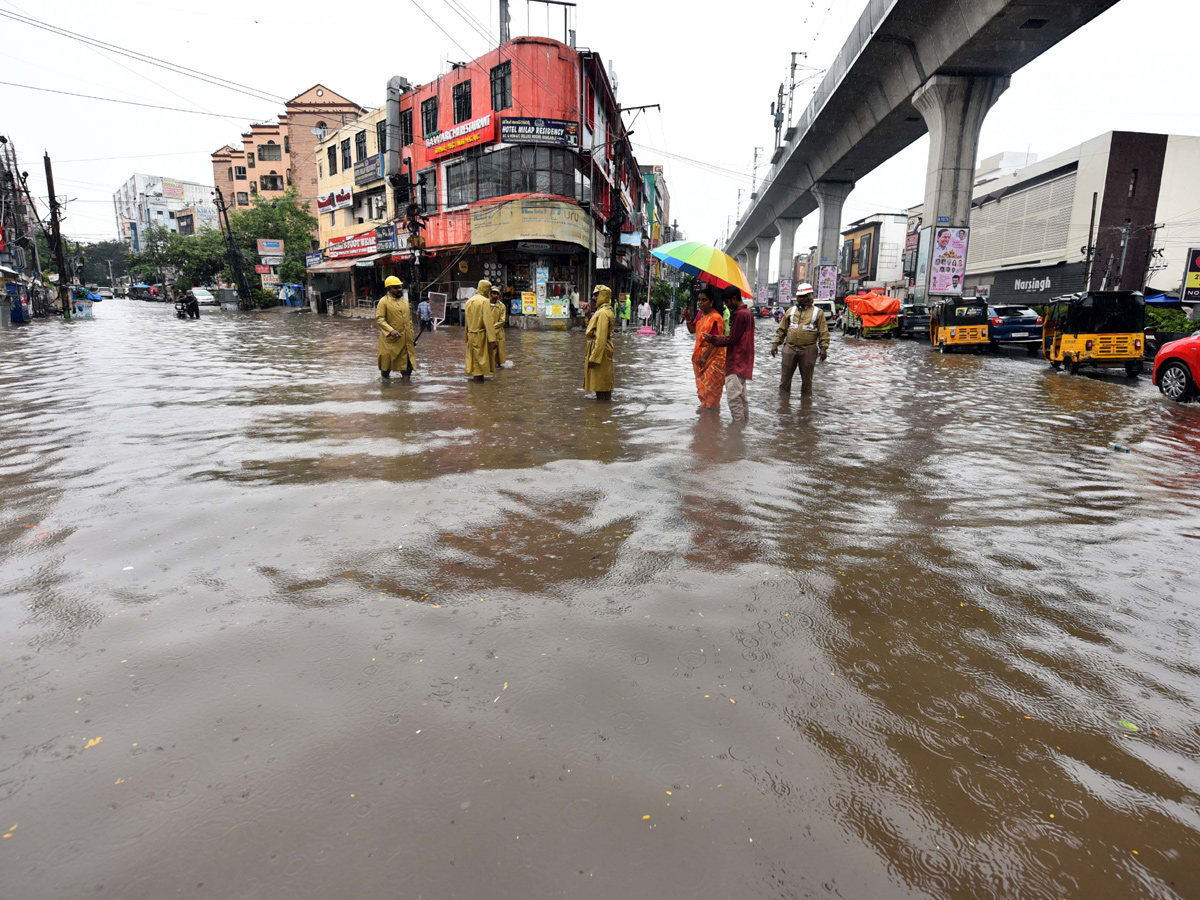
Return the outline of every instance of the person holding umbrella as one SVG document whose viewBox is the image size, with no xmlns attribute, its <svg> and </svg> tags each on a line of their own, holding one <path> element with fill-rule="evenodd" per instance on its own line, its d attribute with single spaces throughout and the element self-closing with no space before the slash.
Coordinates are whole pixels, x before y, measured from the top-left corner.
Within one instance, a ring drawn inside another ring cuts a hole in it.
<svg viewBox="0 0 1200 900">
<path fill-rule="evenodd" d="M 705 334 L 723 335 L 726 331 L 723 314 L 724 306 L 716 296 L 718 292 L 711 285 L 704 285 L 699 292 L 698 311 L 695 317 L 687 321 L 688 332 L 697 335 L 692 357 L 692 362 L 697 391 L 702 409 L 719 409 L 725 381 L 725 364 L 726 348 L 705 343 Z"/>
</svg>

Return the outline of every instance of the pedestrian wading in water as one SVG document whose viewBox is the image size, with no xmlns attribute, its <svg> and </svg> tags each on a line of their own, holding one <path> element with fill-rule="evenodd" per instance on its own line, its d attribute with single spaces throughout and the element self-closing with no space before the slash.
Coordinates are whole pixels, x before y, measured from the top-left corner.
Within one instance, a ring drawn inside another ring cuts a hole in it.
<svg viewBox="0 0 1200 900">
<path fill-rule="evenodd" d="M 706 410 L 719 410 L 726 375 L 725 371 L 726 349 L 708 343 L 703 339 L 706 334 L 723 335 L 725 331 L 724 306 L 715 288 L 707 285 L 700 290 L 697 314 L 686 322 L 689 332 L 697 336 L 692 356 L 692 362 L 697 391 L 702 408 Z"/>
<path fill-rule="evenodd" d="M 740 290 L 732 286 L 724 289 L 723 299 L 732 313 L 730 333 L 726 335 L 717 335 L 710 332 L 701 336 L 705 342 L 727 349 L 725 364 L 725 392 L 733 422 L 743 424 L 748 421 L 749 411 L 747 396 L 747 383 L 752 379 L 754 356 L 754 325 L 752 314 L 744 304 Z"/>
<path fill-rule="evenodd" d="M 775 356 L 783 343 L 783 353 L 780 390 L 786 393 L 790 392 L 795 370 L 799 367 L 802 379 L 801 396 L 811 396 L 814 370 L 818 357 L 823 361 L 827 358 L 830 336 L 824 313 L 814 307 L 812 285 L 803 282 L 797 287 L 795 304 L 789 308 L 780 323 L 772 344 L 771 355 Z"/>
<path fill-rule="evenodd" d="M 588 324 L 586 335 L 585 391 L 595 391 L 597 401 L 610 402 L 615 379 L 614 366 L 614 345 L 612 340 L 615 318 L 613 310 L 611 288 L 597 284 L 593 292 L 593 305 L 595 311 Z"/>
<path fill-rule="evenodd" d="M 506 343 L 505 324 L 507 316 L 507 307 L 503 299 L 503 292 L 501 288 L 493 285 L 490 289 L 490 300 L 489 313 L 492 317 L 495 330 L 495 346 L 490 352 L 493 369 L 500 369 L 506 361 Z"/>
<path fill-rule="evenodd" d="M 404 382 L 409 380 L 415 364 L 415 342 L 409 301 L 403 295 L 403 284 L 397 276 L 389 276 L 385 281 L 386 294 L 377 302 L 376 321 L 381 333 L 377 345 L 378 366 L 383 380 L 390 380 L 391 370 L 399 371 Z"/>
<path fill-rule="evenodd" d="M 491 282 L 485 279 L 478 283 L 476 294 L 467 302 L 464 309 L 466 348 L 465 372 L 477 382 L 484 382 L 484 375 L 493 373 L 493 352 L 498 350 L 495 320 L 491 307 Z"/>
</svg>

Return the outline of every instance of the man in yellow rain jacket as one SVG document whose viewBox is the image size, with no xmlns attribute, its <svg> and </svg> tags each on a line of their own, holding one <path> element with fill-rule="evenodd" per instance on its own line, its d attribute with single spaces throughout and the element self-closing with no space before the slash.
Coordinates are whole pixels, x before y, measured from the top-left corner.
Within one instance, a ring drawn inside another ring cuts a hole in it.
<svg viewBox="0 0 1200 900">
<path fill-rule="evenodd" d="M 597 285 L 593 293 L 593 307 L 595 311 L 590 320 L 586 331 L 587 351 L 585 373 L 585 391 L 595 391 L 598 401 L 610 401 L 615 379 L 614 368 L 614 347 L 612 339 L 615 317 L 612 307 L 612 295 L 609 287 Z"/>
<path fill-rule="evenodd" d="M 390 275 L 385 281 L 386 294 L 378 301 L 376 312 L 376 321 L 380 331 L 377 348 L 378 363 L 383 381 L 390 380 L 390 370 L 400 371 L 402 380 L 409 381 L 415 362 L 415 343 L 409 301 L 403 296 L 401 279 Z"/>
<path fill-rule="evenodd" d="M 499 287 L 493 286 L 490 290 L 490 305 L 489 310 L 492 316 L 495 328 L 496 348 L 490 353 L 494 370 L 499 368 L 506 362 L 506 344 L 505 325 L 507 310 L 502 291 Z"/>
<path fill-rule="evenodd" d="M 466 353 L 465 370 L 468 375 L 473 375 L 476 382 L 483 382 L 485 374 L 493 372 L 491 352 L 497 348 L 496 328 L 493 315 L 490 309 L 491 282 L 485 279 L 479 282 L 476 293 L 466 304 L 464 308 L 465 321 Z"/>
</svg>

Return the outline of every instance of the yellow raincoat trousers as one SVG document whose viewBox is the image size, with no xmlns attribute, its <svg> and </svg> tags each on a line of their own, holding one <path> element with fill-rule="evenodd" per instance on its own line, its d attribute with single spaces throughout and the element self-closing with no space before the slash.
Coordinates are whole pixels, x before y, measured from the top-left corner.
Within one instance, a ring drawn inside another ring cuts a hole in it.
<svg viewBox="0 0 1200 900">
<path fill-rule="evenodd" d="M 493 372 L 492 360 L 488 345 L 497 340 L 494 317 L 490 309 L 490 297 L 491 283 L 486 279 L 479 282 L 476 293 L 466 304 L 464 310 L 466 325 L 465 329 L 466 347 L 465 372 L 470 375 L 485 375 Z"/>
<path fill-rule="evenodd" d="M 502 298 L 500 302 L 490 304 L 489 310 L 492 316 L 496 335 L 497 349 L 491 352 L 493 368 L 498 368 L 506 362 L 506 338 L 504 325 L 506 320 L 506 305 Z"/>
<path fill-rule="evenodd" d="M 378 364 L 381 371 L 408 371 L 415 367 L 415 342 L 409 302 L 404 296 L 396 300 L 386 293 L 378 302 L 376 312 L 376 321 L 381 333 L 377 345 Z M 401 335 L 394 339 L 389 336 L 393 330 Z"/>
<path fill-rule="evenodd" d="M 612 307 L 612 299 L 611 288 L 600 286 L 596 295 L 596 310 L 589 322 L 586 333 L 587 362 L 597 363 L 593 368 L 585 363 L 585 391 L 609 392 L 613 390 L 615 378 L 614 369 L 614 347 L 612 336 L 615 317 Z"/>
</svg>

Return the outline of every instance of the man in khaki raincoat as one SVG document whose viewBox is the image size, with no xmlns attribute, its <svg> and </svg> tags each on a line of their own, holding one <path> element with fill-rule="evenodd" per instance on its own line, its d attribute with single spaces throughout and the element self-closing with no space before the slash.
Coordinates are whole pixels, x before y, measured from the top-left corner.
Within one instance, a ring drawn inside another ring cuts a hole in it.
<svg viewBox="0 0 1200 900">
<path fill-rule="evenodd" d="M 376 312 L 376 321 L 381 333 L 377 345 L 378 364 L 383 380 L 390 380 L 390 370 L 400 371 L 402 380 L 409 381 L 415 362 L 415 342 L 409 302 L 403 295 L 401 279 L 390 275 L 385 281 L 386 294 L 378 301 Z"/>
<path fill-rule="evenodd" d="M 476 293 L 466 304 L 464 308 L 465 321 L 466 353 L 465 370 L 468 375 L 473 375 L 475 381 L 482 382 L 485 375 L 493 372 L 491 351 L 497 348 L 496 328 L 493 314 L 490 309 L 491 282 L 485 279 L 479 282 Z"/>
<path fill-rule="evenodd" d="M 492 316 L 495 328 L 496 346 L 491 352 L 492 365 L 495 370 L 499 368 L 506 362 L 506 346 L 505 323 L 507 316 L 507 309 L 502 290 L 494 285 L 490 290 L 490 304 L 489 311 Z"/>
<path fill-rule="evenodd" d="M 590 320 L 586 331 L 587 351 L 585 373 L 585 391 L 595 391 L 598 401 L 610 401 L 615 379 L 614 368 L 614 347 L 612 339 L 615 317 L 612 307 L 611 289 L 597 284 L 593 293 L 593 304 L 595 311 Z"/>
</svg>

